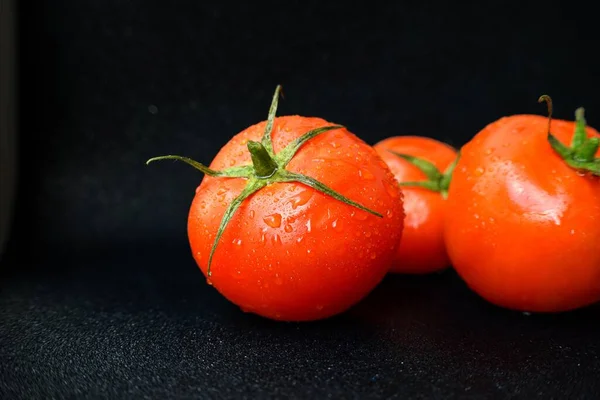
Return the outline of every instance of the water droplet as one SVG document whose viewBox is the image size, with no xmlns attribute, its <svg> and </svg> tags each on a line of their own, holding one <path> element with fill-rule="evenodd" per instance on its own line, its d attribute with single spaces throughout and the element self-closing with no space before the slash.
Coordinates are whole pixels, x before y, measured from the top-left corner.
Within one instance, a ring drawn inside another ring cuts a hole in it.
<svg viewBox="0 0 600 400">
<path fill-rule="evenodd" d="M 480 217 L 478 214 L 474 214 L 474 218 L 477 219 L 481 218 Z"/>
<path fill-rule="evenodd" d="M 242 244 L 242 239 L 235 239 L 231 242 L 239 246 L 240 245 Z"/>
<path fill-rule="evenodd" d="M 291 198 L 290 201 L 291 204 L 293 209 L 296 209 L 297 207 L 305 205 L 312 197 L 314 192 L 311 190 L 304 190 Z"/>
<path fill-rule="evenodd" d="M 334 141 L 333 141 L 331 142 L 330 143 L 330 144 L 332 147 L 337 149 L 338 148 L 341 146 L 340 144 Z"/>
<path fill-rule="evenodd" d="M 293 231 L 293 227 L 289 224 L 286 224 L 284 227 L 284 231 L 288 233 L 292 232 Z"/>
<path fill-rule="evenodd" d="M 332 228 L 336 228 L 337 224 L 337 219 L 335 220 L 331 223 Z"/>
<path fill-rule="evenodd" d="M 229 166 L 234 166 L 236 161 L 233 157 L 229 162 Z"/>
<path fill-rule="evenodd" d="M 399 194 L 399 189 L 396 183 L 395 184 L 396 181 L 393 183 L 387 180 L 383 180 L 385 189 L 390 196 L 390 197 L 395 198 L 393 199 L 398 198 Z"/>
<path fill-rule="evenodd" d="M 492 148 L 489 148 L 485 150 L 485 154 L 487 155 L 491 155 L 494 151 L 496 149 Z"/>
<path fill-rule="evenodd" d="M 491 224 L 495 223 L 495 219 L 493 217 L 489 217 L 488 222 L 489 220 L 490 225 Z"/>
<path fill-rule="evenodd" d="M 311 253 L 311 249 L 307 249 L 307 253 L 310 254 Z"/>
<path fill-rule="evenodd" d="M 574 235 L 575 234 L 575 230 L 573 229 L 571 229 L 570 232 L 571 235 Z"/>
<path fill-rule="evenodd" d="M 474 174 L 475 176 L 479 176 L 483 175 L 484 171 L 485 170 L 481 167 L 477 167 L 476 169 L 475 167 Z"/>
<path fill-rule="evenodd" d="M 307 232 L 310 233 L 311 231 L 311 220 L 309 219 L 306 223 Z"/>
<path fill-rule="evenodd" d="M 255 212 L 254 210 L 250 210 L 249 215 L 249 216 L 252 220 L 255 216 Z"/>
<path fill-rule="evenodd" d="M 366 231 L 365 233 L 365 237 L 369 238 L 370 236 L 371 238 L 372 233 L 370 231 Z"/>
<path fill-rule="evenodd" d="M 359 177 L 365 180 L 372 180 L 375 178 L 373 174 L 368 170 L 359 170 L 358 173 Z"/>
<path fill-rule="evenodd" d="M 201 252 L 199 251 L 196 252 L 196 257 L 199 258 L 201 258 Z"/>
<path fill-rule="evenodd" d="M 297 238 L 296 241 L 298 243 L 300 243 L 303 239 L 305 237 L 301 236 Z"/>
<path fill-rule="evenodd" d="M 206 282 L 209 286 L 212 286 L 213 284 L 211 279 L 209 277 L 208 279 L 207 277 Z"/>
<path fill-rule="evenodd" d="M 583 177 L 587 175 L 585 171 L 577 170 L 576 169 L 576 174 L 581 177 Z"/>
<path fill-rule="evenodd" d="M 391 218 L 394 215 L 392 210 L 390 209 L 389 208 L 386 212 L 387 217 Z"/>
<path fill-rule="evenodd" d="M 198 193 L 200 190 L 200 186 L 199 186 L 195 189 L 195 193 Z"/>
<path fill-rule="evenodd" d="M 375 260 L 377 258 L 377 254 L 374 252 L 370 254 L 370 258 L 373 260 Z"/>
<path fill-rule="evenodd" d="M 277 234 L 275 234 L 272 239 L 272 242 L 275 244 L 280 245 L 282 244 L 281 237 Z"/>
<path fill-rule="evenodd" d="M 360 221 L 363 221 L 367 219 L 367 212 L 363 211 L 355 211 L 353 210 L 350 216 Z"/>
<path fill-rule="evenodd" d="M 224 187 L 220 187 L 216 193 L 218 195 L 222 195 L 228 192 L 228 189 Z"/>
<path fill-rule="evenodd" d="M 282 218 L 281 214 L 277 213 L 274 213 L 263 218 L 263 220 L 266 224 L 272 228 L 279 228 L 281 225 Z"/>
</svg>

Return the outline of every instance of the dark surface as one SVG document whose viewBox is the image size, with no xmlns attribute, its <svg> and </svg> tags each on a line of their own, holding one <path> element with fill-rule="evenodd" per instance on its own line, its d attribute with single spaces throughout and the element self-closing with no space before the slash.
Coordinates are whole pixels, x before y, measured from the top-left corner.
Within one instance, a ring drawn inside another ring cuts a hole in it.
<svg viewBox="0 0 600 400">
<path fill-rule="evenodd" d="M 347 313 L 327 321 L 299 324 L 276 323 L 243 313 L 206 285 L 189 253 L 186 240 L 186 218 L 193 191 L 202 177 L 182 164 L 146 167 L 145 159 L 162 153 L 181 153 L 207 163 L 232 135 L 265 117 L 275 84 L 282 83 L 286 95 L 279 114 L 316 115 L 345 125 L 370 144 L 394 134 L 422 134 L 460 145 L 488 123 L 512 113 L 545 113 L 536 97 L 546 92 L 554 98 L 556 118 L 571 118 L 575 107 L 586 106 L 588 123 L 600 127 L 600 103 L 594 90 L 600 86 L 600 76 L 591 58 L 600 38 L 591 13 L 563 2 L 514 7 L 502 2 L 480 2 L 478 6 L 428 3 L 350 8 L 310 1 L 289 1 L 270 8 L 235 2 L 81 1 L 24 1 L 19 2 L 20 175 L 17 210 L 8 252 L 0 263 L 0 398 L 259 398 L 270 397 L 321 398 L 599 398 L 599 307 L 558 315 L 525 315 L 492 307 L 468 290 L 452 272 L 426 277 L 389 277 L 366 300 Z"/>
</svg>

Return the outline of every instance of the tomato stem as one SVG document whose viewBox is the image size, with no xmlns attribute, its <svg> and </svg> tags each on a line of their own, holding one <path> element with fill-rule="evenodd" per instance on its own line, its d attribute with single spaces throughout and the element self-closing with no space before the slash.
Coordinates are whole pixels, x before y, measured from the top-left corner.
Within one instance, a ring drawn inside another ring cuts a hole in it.
<svg viewBox="0 0 600 400">
<path fill-rule="evenodd" d="M 586 130 L 585 110 L 581 107 L 576 109 L 575 114 L 575 127 L 570 147 L 560 142 L 550 131 L 552 115 L 552 101 L 549 95 L 543 95 L 539 97 L 538 102 L 546 102 L 548 110 L 548 120 L 547 139 L 551 147 L 570 167 L 583 172 L 587 172 L 600 177 L 600 158 L 595 157 L 600 145 L 600 138 L 596 137 L 588 137 Z"/>
<path fill-rule="evenodd" d="M 396 152 L 392 150 L 388 150 L 388 151 L 410 163 L 424 173 L 427 179 L 422 181 L 411 181 L 399 182 L 399 186 L 414 187 L 418 187 L 440 193 L 444 199 L 447 198 L 447 195 L 453 172 L 459 159 L 460 153 L 446 169 L 443 173 L 432 163 L 424 159 L 406 154 Z"/>
<path fill-rule="evenodd" d="M 260 179 L 264 179 L 272 177 L 277 170 L 278 166 L 274 159 L 272 158 L 267 150 L 262 143 L 257 142 L 253 141 L 248 141 L 247 146 L 250 153 L 255 175 Z"/>
</svg>

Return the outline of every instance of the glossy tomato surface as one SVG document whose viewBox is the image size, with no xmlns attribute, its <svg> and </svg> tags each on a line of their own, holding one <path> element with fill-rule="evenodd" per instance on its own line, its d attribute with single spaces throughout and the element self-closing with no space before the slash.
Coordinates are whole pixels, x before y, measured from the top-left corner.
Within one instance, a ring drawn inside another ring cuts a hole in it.
<svg viewBox="0 0 600 400">
<path fill-rule="evenodd" d="M 450 266 L 443 237 L 444 219 L 446 212 L 446 202 L 441 193 L 420 187 L 402 186 L 404 197 L 405 224 L 402 237 L 391 272 L 417 274 L 430 273 L 444 269 Z M 423 181 L 427 180 L 426 175 L 418 167 L 390 152 L 390 150 L 420 158 L 433 164 L 440 172 L 444 172 L 457 157 L 457 151 L 449 145 L 432 138 L 416 136 L 398 136 L 386 138 L 373 146 L 390 168 L 398 182 Z"/>
<path fill-rule="evenodd" d="M 461 157 L 454 173 L 449 192 L 445 236 L 450 257 L 455 269 L 473 290 L 494 304 L 516 310 L 539 312 L 564 311 L 588 305 L 600 300 L 600 181 L 598 177 L 581 173 L 568 166 L 551 147 L 547 140 L 547 118 L 534 115 L 518 115 L 503 118 L 488 125 L 463 147 Z M 573 121 L 552 120 L 551 131 L 563 144 L 569 145 L 575 129 Z M 588 136 L 599 136 L 595 129 L 587 127 Z"/>
<path fill-rule="evenodd" d="M 370 146 L 344 128 L 324 133 L 305 143 L 287 166 L 286 170 L 309 175 L 350 199 L 380 213 L 379 217 L 344 203 L 300 183 L 274 183 L 260 190 L 244 201 L 227 226 L 212 258 L 210 282 L 224 296 L 244 310 L 277 320 L 312 320 L 325 318 L 344 311 L 365 297 L 383 278 L 393 262 L 402 233 L 404 217 L 401 192 L 387 166 Z M 188 235 L 194 258 L 206 276 L 208 257 L 220 222 L 227 207 L 245 186 L 247 180 L 240 178 L 218 178 L 205 176 L 197 190 L 189 212 Z M 250 140 L 259 141 L 265 129 L 265 121 L 248 128 L 235 136 L 221 149 L 209 166 L 215 170 L 250 164 L 251 160 L 246 144 Z M 313 129 L 332 124 L 322 119 L 296 116 L 283 116 L 275 119 L 272 136 L 275 155 L 291 141 Z"/>
</svg>

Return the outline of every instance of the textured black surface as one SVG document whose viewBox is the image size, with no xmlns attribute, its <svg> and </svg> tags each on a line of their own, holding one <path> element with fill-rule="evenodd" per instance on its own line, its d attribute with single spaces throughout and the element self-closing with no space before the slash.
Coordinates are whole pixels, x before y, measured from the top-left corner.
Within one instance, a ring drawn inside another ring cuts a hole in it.
<svg viewBox="0 0 600 400">
<path fill-rule="evenodd" d="M 497 309 L 474 296 L 451 271 L 425 278 L 389 277 L 365 301 L 346 313 L 329 320 L 312 323 L 276 323 L 240 311 L 207 286 L 191 258 L 165 259 L 166 252 L 158 246 L 102 258 L 95 262 L 70 259 L 45 260 L 44 267 L 56 266 L 55 270 L 27 278 L 14 276 L 2 285 L 0 299 L 0 398 L 59 398 L 263 398 L 457 398 L 590 398 L 600 397 L 600 381 L 598 306 L 563 315 L 527 315 Z M 184 254 L 186 249 L 169 249 L 173 253 Z"/>
<path fill-rule="evenodd" d="M 600 127 L 599 75 L 592 59 L 600 38 L 592 13 L 567 2 L 526 3 L 490 2 L 473 3 L 395 2 L 341 7 L 337 2 L 285 1 L 266 7 L 249 2 L 72 0 L 38 1 L 19 1 L 20 176 L 17 212 L 8 255 L 0 263 L 0 399 L 99 398 L 443 398 L 600 398 L 598 306 L 562 315 L 528 316 L 495 308 L 472 294 L 452 272 L 426 277 L 389 277 L 370 297 L 349 312 L 327 321 L 301 324 L 276 323 L 243 313 L 207 286 L 189 254 L 186 239 L 186 214 L 200 175 L 181 164 L 144 166 L 145 159 L 162 153 L 182 153 L 207 163 L 231 135 L 265 118 L 275 84 L 282 83 L 286 95 L 279 114 L 315 115 L 343 124 L 370 144 L 395 134 L 422 134 L 460 145 L 488 123 L 506 114 L 545 112 L 536 97 L 546 92 L 554 98 L 556 118 L 571 118 L 575 107 L 586 106 L 588 123 Z"/>
</svg>

